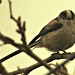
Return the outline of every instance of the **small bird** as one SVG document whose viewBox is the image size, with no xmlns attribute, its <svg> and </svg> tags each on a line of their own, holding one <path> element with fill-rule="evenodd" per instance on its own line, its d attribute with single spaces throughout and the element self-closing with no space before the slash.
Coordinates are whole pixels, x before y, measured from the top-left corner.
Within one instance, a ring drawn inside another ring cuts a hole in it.
<svg viewBox="0 0 75 75">
<path fill-rule="evenodd" d="M 65 50 L 73 46 L 75 42 L 75 14 L 70 10 L 65 10 L 61 12 L 58 17 L 57 17 L 51 21 L 44 27 L 43 28 L 39 33 L 29 44 L 30 47 L 34 47 L 34 46 L 38 48 L 39 47 L 44 47 L 48 49 L 50 51 L 56 52 L 63 51 L 65 52 Z"/>
<path fill-rule="evenodd" d="M 39 47 L 44 47 L 48 49 L 50 51 L 57 52 L 61 51 L 65 52 L 65 50 L 73 46 L 75 42 L 75 14 L 70 10 L 65 10 L 61 12 L 58 16 L 59 17 L 57 17 L 51 21 L 45 26 L 44 26 L 37 36 L 30 42 L 28 46 L 31 48 L 34 47 L 38 48 Z M 8 55 L 0 60 L 3 61 L 4 61 L 22 52 L 22 50 L 18 50 L 14 52 L 13 53 Z"/>
</svg>

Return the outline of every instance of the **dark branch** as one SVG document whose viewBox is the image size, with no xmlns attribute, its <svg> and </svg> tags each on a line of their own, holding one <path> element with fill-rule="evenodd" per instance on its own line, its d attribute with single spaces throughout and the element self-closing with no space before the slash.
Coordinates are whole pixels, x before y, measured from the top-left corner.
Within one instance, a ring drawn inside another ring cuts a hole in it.
<svg viewBox="0 0 75 75">
<path fill-rule="evenodd" d="M 13 17 L 11 5 L 12 4 L 10 0 L 8 0 L 9 4 L 9 7 L 10 11 L 9 9 L 10 13 L 10 18 L 13 19 L 17 24 L 17 20 Z"/>
<path fill-rule="evenodd" d="M 69 62 L 69 61 L 74 59 L 75 57 L 75 53 L 73 54 L 69 57 L 68 58 L 68 59 L 58 66 L 49 73 L 46 75 L 49 75 L 53 73 L 53 74 L 62 66 Z"/>
<path fill-rule="evenodd" d="M 75 51 L 74 53 L 70 53 L 64 54 L 65 53 L 61 54 L 56 54 L 58 53 L 53 54 L 49 57 L 43 60 L 44 61 L 46 61 L 48 63 L 52 61 L 58 59 L 56 60 L 63 59 L 68 59 L 73 55 L 75 55 Z M 21 72 L 26 72 L 26 74 L 30 73 L 31 71 L 43 65 L 39 64 L 41 63 L 38 63 L 34 64 L 26 68 L 21 69 Z M 15 71 L 14 71 L 8 74 L 19 74 L 21 73 L 17 70 Z"/>
</svg>

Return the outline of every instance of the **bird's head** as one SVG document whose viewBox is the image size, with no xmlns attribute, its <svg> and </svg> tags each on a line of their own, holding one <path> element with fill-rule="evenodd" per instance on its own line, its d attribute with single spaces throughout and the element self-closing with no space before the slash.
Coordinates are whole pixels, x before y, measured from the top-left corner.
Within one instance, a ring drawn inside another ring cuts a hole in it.
<svg viewBox="0 0 75 75">
<path fill-rule="evenodd" d="M 64 10 L 66 11 L 62 11 L 59 15 L 58 17 L 65 20 L 74 20 L 75 18 L 75 14 L 70 10 Z"/>
</svg>

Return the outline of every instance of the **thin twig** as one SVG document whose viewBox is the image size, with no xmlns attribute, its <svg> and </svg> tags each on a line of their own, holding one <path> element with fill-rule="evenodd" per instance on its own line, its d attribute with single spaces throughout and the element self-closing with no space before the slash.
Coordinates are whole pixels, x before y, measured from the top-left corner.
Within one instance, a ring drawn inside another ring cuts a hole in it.
<svg viewBox="0 0 75 75">
<path fill-rule="evenodd" d="M 9 7 L 10 11 L 9 9 L 10 13 L 10 18 L 14 20 L 16 23 L 17 21 L 13 16 L 11 7 L 11 3 L 12 4 L 10 0 L 8 0 L 9 4 Z"/>
<path fill-rule="evenodd" d="M 25 39 L 26 41 L 25 34 L 25 29 L 26 31 L 25 26 L 25 21 L 24 21 L 22 26 L 21 24 L 21 17 L 19 17 L 17 22 L 18 30 L 17 31 L 20 35 L 21 33 L 21 40 L 23 43 L 24 46 L 26 44 Z"/>
<path fill-rule="evenodd" d="M 25 28 L 24 30 L 25 24 L 25 20 L 23 23 L 23 29 L 20 25 L 21 21 L 20 20 L 20 16 L 18 20 L 20 21 L 18 21 L 16 20 L 12 13 L 12 11 L 11 4 L 12 4 L 10 0 L 8 0 L 9 4 L 10 17 L 10 18 L 16 22 L 18 26 L 21 31 L 23 44 L 25 44 L 25 39 L 23 38 L 25 38 L 24 34 Z"/>
</svg>

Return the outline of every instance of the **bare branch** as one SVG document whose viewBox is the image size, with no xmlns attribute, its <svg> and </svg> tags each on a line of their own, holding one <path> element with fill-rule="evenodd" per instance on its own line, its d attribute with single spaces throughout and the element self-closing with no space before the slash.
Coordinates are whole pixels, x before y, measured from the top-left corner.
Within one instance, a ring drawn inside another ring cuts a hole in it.
<svg viewBox="0 0 75 75">
<path fill-rule="evenodd" d="M 27 45 L 24 32 L 25 31 L 24 26 L 25 28 L 25 23 L 23 23 L 23 28 L 21 25 L 21 21 L 20 16 L 17 21 L 12 15 L 11 2 L 12 1 L 8 0 L 9 4 L 10 12 L 11 19 L 12 19 L 16 22 L 18 27 L 18 31 L 22 32 L 20 33 L 22 37 L 22 40 L 23 44 L 22 45 L 15 42 L 13 41 L 15 40 L 10 39 L 12 38 L 7 37 L 2 34 L 0 34 L 0 40 L 1 40 L 6 44 L 11 44 L 16 47 L 20 49 L 21 50 L 26 53 L 33 58 L 43 65 L 50 71 L 51 67 L 49 67 L 49 65 L 44 61 L 43 61 L 37 56 L 33 53 Z"/>
<path fill-rule="evenodd" d="M 53 74 L 62 66 L 69 62 L 69 61 L 74 59 L 75 58 L 75 54 L 72 54 L 68 59 L 58 66 L 49 73 L 46 75 L 49 75 L 53 73 Z"/>
<path fill-rule="evenodd" d="M 10 0 L 8 0 L 9 4 L 10 17 L 10 18 L 16 22 L 19 29 L 20 30 L 16 30 L 19 31 L 22 35 L 22 41 L 24 45 L 25 43 L 25 37 L 24 33 L 25 29 L 24 26 L 25 28 L 25 20 L 23 23 L 23 29 L 21 26 L 21 20 L 19 16 L 18 20 L 16 20 L 12 13 L 12 9 L 11 4 L 12 4 Z"/>
<path fill-rule="evenodd" d="M 64 54 L 65 53 L 61 54 L 56 54 L 58 53 L 53 54 L 49 57 L 43 60 L 44 61 L 46 61 L 48 63 L 52 61 L 58 59 L 56 60 L 63 59 L 68 59 L 73 55 L 75 54 L 75 51 L 74 53 L 70 53 Z M 33 70 L 43 65 L 39 64 L 41 63 L 38 63 L 34 64 L 26 68 L 21 69 L 21 72 L 26 72 L 26 74 L 27 74 Z M 15 71 L 14 71 L 10 73 L 8 74 L 12 74 L 11 73 L 14 74 L 19 74 L 21 73 L 17 70 Z"/>
<path fill-rule="evenodd" d="M 14 40 L 6 36 L 4 36 L 1 32 L 0 34 L 0 40 L 4 42 L 4 44 L 10 44 L 16 47 L 21 49 L 24 48 L 23 45 L 19 44 L 15 42 L 14 41 Z"/>
<path fill-rule="evenodd" d="M 25 46 L 14 42 L 12 39 L 7 37 L 2 34 L 0 34 L 0 40 L 1 40 L 6 44 L 11 44 L 16 47 L 23 51 L 33 58 L 38 61 L 44 65 L 46 65 L 44 66 L 48 69 L 50 69 L 50 67 L 45 63 L 47 62 L 43 61 L 39 58 L 31 51 L 27 45 L 27 43 Z"/>
</svg>

